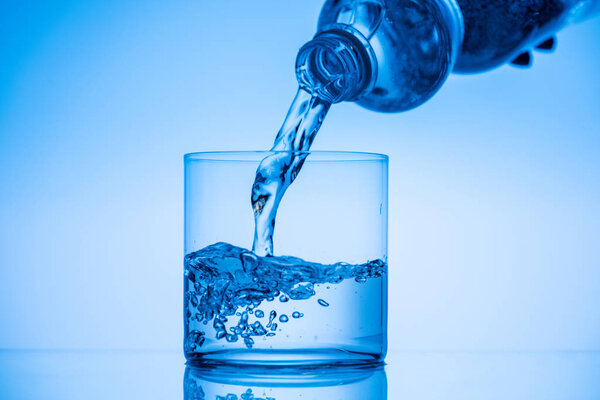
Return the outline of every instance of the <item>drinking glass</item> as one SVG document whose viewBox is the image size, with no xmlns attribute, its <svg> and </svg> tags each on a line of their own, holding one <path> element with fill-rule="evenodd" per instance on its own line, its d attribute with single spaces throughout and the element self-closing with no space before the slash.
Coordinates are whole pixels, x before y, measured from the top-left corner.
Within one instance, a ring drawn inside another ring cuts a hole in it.
<svg viewBox="0 0 600 400">
<path fill-rule="evenodd" d="M 184 353 L 189 363 L 264 364 L 275 365 L 349 365 L 377 363 L 383 360 L 387 345 L 387 229 L 388 207 L 388 156 L 372 153 L 315 151 L 294 154 L 305 159 L 302 169 L 281 200 L 276 220 L 273 256 L 260 257 L 252 253 L 254 222 L 250 198 L 251 190 L 260 161 L 275 152 L 205 152 L 185 154 L 184 332 Z"/>
</svg>

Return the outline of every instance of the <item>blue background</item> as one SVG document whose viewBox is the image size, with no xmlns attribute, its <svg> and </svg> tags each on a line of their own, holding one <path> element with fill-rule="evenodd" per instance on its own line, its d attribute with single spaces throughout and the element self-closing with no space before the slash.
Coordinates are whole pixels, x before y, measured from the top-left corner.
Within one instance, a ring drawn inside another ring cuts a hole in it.
<svg viewBox="0 0 600 400">
<path fill-rule="evenodd" d="M 0 9 L 0 348 L 102 349 L 113 348 L 181 349 L 182 330 L 183 154 L 190 151 L 268 149 L 296 91 L 293 65 L 297 49 L 313 35 L 322 0 L 190 1 L 1 1 Z M 452 76 L 433 100 L 413 112 L 391 115 L 376 114 L 352 104 L 334 105 L 314 145 L 315 149 L 383 152 L 390 156 L 390 345 L 391 349 L 504 350 L 600 350 L 600 49 L 600 19 L 561 31 L 556 54 L 536 54 L 531 71 L 505 67 L 477 76 Z"/>
</svg>

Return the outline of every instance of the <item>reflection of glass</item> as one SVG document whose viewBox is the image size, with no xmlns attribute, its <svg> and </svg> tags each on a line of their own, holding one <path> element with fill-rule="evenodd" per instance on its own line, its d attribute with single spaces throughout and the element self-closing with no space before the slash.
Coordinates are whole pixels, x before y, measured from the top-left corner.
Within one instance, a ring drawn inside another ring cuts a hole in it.
<svg viewBox="0 0 600 400">
<path fill-rule="evenodd" d="M 383 366 L 378 365 L 359 367 L 309 368 L 275 367 L 244 367 L 212 366 L 186 367 L 184 379 L 184 400 L 295 400 L 387 400 L 387 387 L 386 376 Z"/>
<path fill-rule="evenodd" d="M 281 200 L 274 238 L 275 256 L 260 257 L 250 251 L 253 237 L 254 223 L 250 192 L 259 164 L 265 157 L 278 155 L 282 152 L 216 152 L 185 155 L 185 210 L 184 351 L 189 363 L 210 361 L 237 364 L 342 364 L 375 363 L 383 360 L 386 351 L 387 309 L 387 157 L 379 154 L 340 152 L 308 152 L 301 155 L 305 159 L 302 170 Z"/>
</svg>

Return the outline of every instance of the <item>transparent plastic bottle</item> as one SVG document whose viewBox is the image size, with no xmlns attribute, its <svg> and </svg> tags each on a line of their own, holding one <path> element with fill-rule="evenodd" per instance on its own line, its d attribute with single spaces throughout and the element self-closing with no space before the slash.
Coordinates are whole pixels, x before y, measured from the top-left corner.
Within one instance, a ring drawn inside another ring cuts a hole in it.
<svg viewBox="0 0 600 400">
<path fill-rule="evenodd" d="M 552 35 L 567 24 L 588 18 L 600 11 L 600 0 L 326 0 L 319 17 L 317 35 L 300 49 L 296 62 L 296 76 L 302 88 L 330 102 L 353 101 L 366 108 L 382 112 L 398 112 L 415 108 L 432 97 L 443 84 L 450 72 L 469 73 L 482 72 L 514 60 L 515 65 L 529 64 L 529 48 L 536 46 L 550 50 L 554 45 Z"/>
</svg>

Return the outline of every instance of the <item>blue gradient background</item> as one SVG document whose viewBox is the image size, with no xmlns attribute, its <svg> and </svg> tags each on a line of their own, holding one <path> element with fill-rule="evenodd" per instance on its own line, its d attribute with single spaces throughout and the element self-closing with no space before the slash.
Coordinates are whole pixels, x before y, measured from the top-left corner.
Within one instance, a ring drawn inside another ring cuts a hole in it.
<svg viewBox="0 0 600 400">
<path fill-rule="evenodd" d="M 180 349 L 182 333 L 183 153 L 194 151 L 268 149 L 296 90 L 293 66 L 297 49 L 313 35 L 322 0 L 192 1 L 2 1 L 0 8 L 0 348 L 135 348 Z M 314 149 L 374 151 L 390 155 L 390 345 L 391 349 L 600 350 L 600 43 L 600 19 L 563 30 L 555 55 L 535 54 L 533 69 L 524 71 L 506 67 L 478 76 L 452 76 L 434 99 L 413 112 L 393 115 L 375 114 L 348 103 L 334 106 L 315 142 Z"/>
</svg>

